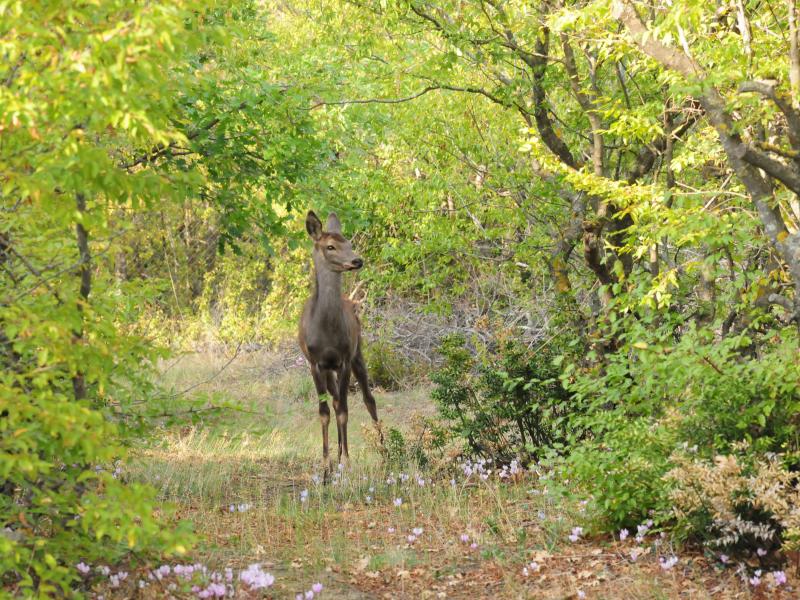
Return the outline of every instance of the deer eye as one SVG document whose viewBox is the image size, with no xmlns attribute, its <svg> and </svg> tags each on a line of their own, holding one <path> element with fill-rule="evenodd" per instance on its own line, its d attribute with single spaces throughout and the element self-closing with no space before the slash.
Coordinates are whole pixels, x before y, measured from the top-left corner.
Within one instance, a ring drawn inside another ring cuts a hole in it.
<svg viewBox="0 0 800 600">
<path fill-rule="evenodd" d="M 328 245 L 327 248 L 327 250 L 331 251 L 335 250 L 335 246 L 331 245 Z"/>
</svg>

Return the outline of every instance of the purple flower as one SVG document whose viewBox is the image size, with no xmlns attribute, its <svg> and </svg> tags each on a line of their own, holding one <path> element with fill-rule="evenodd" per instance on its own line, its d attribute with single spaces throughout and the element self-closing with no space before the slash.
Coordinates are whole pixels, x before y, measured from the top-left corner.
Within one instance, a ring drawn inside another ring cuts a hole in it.
<svg viewBox="0 0 800 600">
<path fill-rule="evenodd" d="M 256 563 L 250 565 L 248 568 L 240 573 L 240 580 L 249 586 L 251 590 L 259 589 L 271 586 L 274 582 L 274 577 L 269 573 L 262 570 L 260 564 Z"/>
<path fill-rule="evenodd" d="M 394 499 L 394 506 L 399 507 L 401 506 L 403 502 L 402 498 L 398 498 L 400 497 Z"/>
<path fill-rule="evenodd" d="M 786 575 L 784 571 L 775 571 L 771 573 L 773 580 L 773 585 L 777 587 L 782 585 L 786 583 L 787 579 Z"/>
<path fill-rule="evenodd" d="M 310 600 L 314 597 L 314 593 L 313 590 L 308 590 L 307 592 L 306 590 L 304 597 L 306 600 Z"/>
<path fill-rule="evenodd" d="M 629 535 L 629 533 L 628 529 L 623 528 L 625 529 L 620 530 L 619 535 L 619 537 L 620 541 L 624 541 Z"/>
<path fill-rule="evenodd" d="M 87 565 L 83 562 L 81 561 L 76 565 L 76 569 L 83 575 L 85 575 L 89 573 L 91 569 L 91 567 Z"/>
<path fill-rule="evenodd" d="M 465 534 L 461 534 L 460 539 L 462 543 L 466 543 L 469 542 L 469 535 Z"/>
<path fill-rule="evenodd" d="M 418 528 L 414 528 L 412 531 L 413 534 L 418 537 L 421 536 L 424 530 L 422 528 L 416 527 Z"/>
<path fill-rule="evenodd" d="M 677 564 L 678 560 L 677 556 L 673 555 L 673 556 L 667 558 L 663 557 L 663 556 L 659 558 L 659 562 L 663 570 L 669 570 L 673 568 Z"/>
<path fill-rule="evenodd" d="M 586 598 L 586 595 L 584 591 L 580 590 L 578 590 L 577 593 L 577 598 L 580 600 L 582 600 Z"/>
<path fill-rule="evenodd" d="M 473 550 L 477 549 L 478 548 L 478 544 L 475 542 L 474 542 L 470 544 L 470 548 Z"/>
<path fill-rule="evenodd" d="M 749 582 L 751 586 L 756 587 L 760 585 L 761 581 L 760 577 L 756 575 L 752 576 L 754 577 L 749 578 Z"/>
<path fill-rule="evenodd" d="M 301 503 L 305 503 L 307 501 L 309 493 L 307 489 L 305 489 L 300 492 L 300 499 Z"/>
<path fill-rule="evenodd" d="M 727 564 L 729 561 L 729 556 L 723 553 L 724 554 L 720 554 L 719 558 L 720 560 L 723 564 Z"/>
<path fill-rule="evenodd" d="M 396 532 L 395 528 L 390 526 L 390 527 L 387 528 L 388 533 L 392 534 Z"/>
<path fill-rule="evenodd" d="M 579 540 L 583 533 L 583 528 L 581 527 L 573 527 L 572 532 L 568 537 L 571 542 L 576 542 Z"/>
<path fill-rule="evenodd" d="M 758 548 L 756 552 L 759 557 L 763 557 L 763 556 L 767 555 L 768 551 L 762 548 Z"/>
<path fill-rule="evenodd" d="M 317 594 L 321 593 L 323 589 L 323 585 L 321 583 L 317 582 L 312 585 L 312 591 L 316 594 Z"/>
</svg>

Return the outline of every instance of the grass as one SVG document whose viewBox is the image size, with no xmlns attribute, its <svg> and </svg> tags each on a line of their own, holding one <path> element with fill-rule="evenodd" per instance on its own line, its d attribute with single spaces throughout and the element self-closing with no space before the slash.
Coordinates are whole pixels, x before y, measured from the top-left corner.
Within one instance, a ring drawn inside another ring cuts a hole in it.
<svg viewBox="0 0 800 600">
<path fill-rule="evenodd" d="M 350 395 L 350 464 L 335 474 L 329 486 L 318 481 L 322 471 L 320 426 L 307 370 L 293 360 L 262 352 L 240 356 L 223 370 L 228 358 L 209 354 L 189 355 L 164 368 L 164 384 L 179 390 L 201 383 L 192 391 L 227 400 L 241 409 L 212 413 L 193 426 L 171 427 L 155 433 L 152 444 L 138 451 L 126 468 L 126 477 L 155 485 L 164 503 L 175 507 L 175 519 L 191 520 L 200 540 L 190 559 L 215 570 L 240 569 L 258 561 L 277 578 L 266 596 L 291 599 L 317 581 L 325 585 L 322 598 L 577 598 L 582 591 L 588 598 L 746 598 L 754 596 L 730 571 L 714 571 L 701 556 L 682 554 L 679 564 L 667 572 L 658 567 L 657 555 L 667 553 L 666 543 L 653 538 L 645 545 L 647 552 L 635 562 L 628 556 L 635 543 L 601 538 L 567 542 L 571 528 L 585 524 L 580 501 L 554 498 L 543 481 L 527 473 L 513 481 L 457 475 L 447 459 L 422 471 L 411 465 L 387 465 L 371 443 L 369 419 L 358 393 Z M 425 386 L 406 391 L 377 394 L 380 414 L 386 428 L 395 427 L 412 440 L 416 415 L 431 416 L 435 413 Z M 195 597 L 191 593 L 150 585 L 141 591 L 129 586 L 126 592 L 144 597 Z M 541 567 L 525 577 L 521 570 L 533 560 Z M 424 529 L 414 542 L 408 539 L 415 527 Z"/>
</svg>

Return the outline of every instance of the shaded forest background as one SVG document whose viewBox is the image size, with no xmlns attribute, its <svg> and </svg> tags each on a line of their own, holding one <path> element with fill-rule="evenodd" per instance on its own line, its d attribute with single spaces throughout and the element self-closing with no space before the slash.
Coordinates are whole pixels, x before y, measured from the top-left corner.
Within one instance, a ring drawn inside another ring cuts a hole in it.
<svg viewBox="0 0 800 600">
<path fill-rule="evenodd" d="M 795 1 L 668 2 L 316 1 L 301 3 L 188 0 L 150 3 L 1 3 L 0 7 L 0 195 L 0 412 L 0 565 L 4 586 L 47 593 L 74 580 L 70 556 L 185 551 L 191 535 L 159 526 L 150 487 L 116 480 L 112 466 L 157 420 L 176 419 L 207 404 L 163 393 L 152 375 L 159 358 L 186 349 L 288 347 L 310 282 L 309 250 L 302 225 L 306 209 L 337 212 L 367 265 L 347 289 L 361 304 L 371 374 L 384 389 L 431 379 L 447 438 L 459 440 L 467 456 L 540 463 L 591 495 L 597 531 L 613 530 L 652 518 L 684 540 L 746 554 L 765 547 L 779 564 L 800 540 L 798 461 L 800 276 L 800 51 Z"/>
</svg>

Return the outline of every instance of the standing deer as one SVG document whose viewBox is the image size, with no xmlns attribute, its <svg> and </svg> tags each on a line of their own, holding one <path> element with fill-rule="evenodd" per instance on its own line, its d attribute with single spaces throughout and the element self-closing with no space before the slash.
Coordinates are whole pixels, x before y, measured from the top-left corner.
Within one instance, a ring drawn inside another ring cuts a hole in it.
<svg viewBox="0 0 800 600">
<path fill-rule="evenodd" d="M 347 399 L 350 376 L 352 369 L 361 388 L 364 402 L 375 425 L 380 433 L 375 400 L 369 388 L 368 375 L 361 347 L 361 327 L 354 303 L 342 296 L 342 272 L 361 269 L 364 261 L 354 253 L 350 241 L 342 236 L 341 224 L 335 212 L 330 214 L 324 231 L 321 222 L 313 211 L 309 211 L 306 220 L 306 229 L 314 243 L 313 256 L 316 283 L 314 293 L 304 306 L 299 328 L 299 345 L 309 364 L 319 400 L 319 414 L 322 426 L 323 454 L 326 476 L 330 470 L 328 427 L 331 417 L 326 395 L 331 395 L 336 416 L 339 448 L 338 455 L 339 463 L 349 458 L 347 438 L 348 407 Z"/>
</svg>

